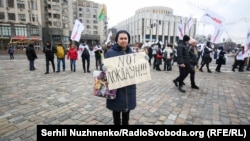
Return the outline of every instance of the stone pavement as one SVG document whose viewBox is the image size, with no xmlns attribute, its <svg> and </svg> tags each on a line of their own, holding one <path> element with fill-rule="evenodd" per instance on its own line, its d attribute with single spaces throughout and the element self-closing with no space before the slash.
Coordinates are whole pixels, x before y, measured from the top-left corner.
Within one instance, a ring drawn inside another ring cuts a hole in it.
<svg viewBox="0 0 250 141">
<path fill-rule="evenodd" d="M 45 76 L 45 60 L 43 54 L 39 54 L 35 63 L 36 71 L 29 71 L 28 66 L 28 61 L 24 54 L 15 54 L 15 60 L 9 60 L 9 56 L 0 54 L 0 140 L 11 140 L 15 141 L 28 140 L 36 140 L 36 125 L 41 124 L 50 124 L 96 125 L 112 125 L 112 113 L 105 106 L 105 99 L 93 96 L 92 91 L 93 82 L 91 73 L 83 73 L 81 60 L 77 60 L 77 68 L 76 72 L 71 72 L 69 66 L 69 60 L 66 61 L 66 71 L 59 73 L 51 73 Z M 190 88 L 189 75 L 185 81 L 186 93 L 180 93 L 172 81 L 178 74 L 178 70 L 177 66 L 173 66 L 173 71 L 158 71 L 151 69 L 152 80 L 137 85 L 137 106 L 135 110 L 131 111 L 130 120 L 130 124 L 137 125 L 143 124 L 146 125 L 155 125 L 166 124 L 170 125 L 185 124 L 201 125 L 220 124 L 228 124 L 232 125 L 237 124 L 250 124 L 250 71 L 240 72 L 231 72 L 232 58 L 231 56 L 227 65 L 222 66 L 222 73 L 214 72 L 215 66 L 214 61 L 211 65 L 211 69 L 214 73 L 200 72 L 196 72 L 196 82 L 201 90 L 194 90 Z M 95 68 L 94 61 L 94 57 L 91 57 L 91 71 Z"/>
</svg>

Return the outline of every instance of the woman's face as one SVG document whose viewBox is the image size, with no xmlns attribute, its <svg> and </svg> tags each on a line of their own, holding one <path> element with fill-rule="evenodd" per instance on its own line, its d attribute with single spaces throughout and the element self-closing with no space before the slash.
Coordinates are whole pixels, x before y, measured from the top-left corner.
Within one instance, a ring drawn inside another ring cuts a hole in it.
<svg viewBox="0 0 250 141">
<path fill-rule="evenodd" d="M 120 47 L 125 48 L 128 46 L 128 35 L 125 33 L 120 33 L 118 37 L 118 39 L 117 43 Z"/>
</svg>

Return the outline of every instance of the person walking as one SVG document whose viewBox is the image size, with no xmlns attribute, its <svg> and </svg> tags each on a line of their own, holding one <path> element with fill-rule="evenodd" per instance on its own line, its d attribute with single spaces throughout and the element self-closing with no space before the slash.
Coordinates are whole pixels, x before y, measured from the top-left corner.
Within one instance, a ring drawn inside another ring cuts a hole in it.
<svg viewBox="0 0 250 141">
<path fill-rule="evenodd" d="M 197 47 L 197 43 L 195 39 L 191 38 L 189 41 L 190 47 L 189 46 L 190 62 L 190 72 L 189 70 L 190 76 L 191 88 L 194 89 L 198 89 L 200 88 L 196 85 L 195 80 L 195 69 L 199 67 L 198 64 L 198 54 Z"/>
<path fill-rule="evenodd" d="M 226 52 L 224 51 L 223 46 L 221 46 L 216 50 L 218 51 L 214 53 L 218 53 L 217 54 L 216 62 L 217 66 L 215 70 L 215 71 L 220 72 L 221 72 L 221 66 L 226 64 L 225 56 Z"/>
<path fill-rule="evenodd" d="M 36 69 L 34 65 L 35 59 L 37 59 L 37 55 L 35 49 L 34 50 L 34 45 L 33 44 L 29 44 L 26 50 L 26 54 L 27 58 L 29 61 L 29 69 L 30 71 L 34 71 Z"/>
<path fill-rule="evenodd" d="M 130 111 L 136 108 L 136 84 L 131 85 L 120 88 L 117 89 L 116 98 L 114 99 L 107 99 L 106 102 L 106 107 L 110 110 L 112 111 L 114 125 L 129 125 L 129 119 Z M 107 52 L 104 57 L 107 58 L 124 55 L 133 53 L 133 52 L 130 46 L 129 48 L 130 38 L 130 34 L 125 30 L 122 30 L 118 31 L 115 37 L 116 44 L 111 47 Z"/>
<path fill-rule="evenodd" d="M 206 45 L 203 50 L 202 55 L 202 59 L 201 66 L 199 70 L 202 72 L 204 71 L 202 69 L 205 64 L 207 68 L 207 72 L 212 73 L 212 72 L 209 67 L 210 62 L 211 64 L 212 59 L 211 55 L 210 55 L 212 51 L 211 46 L 211 42 L 207 42 Z"/>
<path fill-rule="evenodd" d="M 83 43 L 84 44 L 81 44 L 79 48 L 81 48 L 81 50 L 83 50 L 81 55 L 82 59 L 82 64 L 84 72 L 84 73 L 88 72 L 88 73 L 92 72 L 90 70 L 90 52 L 89 48 L 87 44 Z M 86 68 L 87 66 L 87 70 L 86 72 Z"/>
<path fill-rule="evenodd" d="M 175 79 L 173 81 L 175 85 L 179 88 L 179 91 L 185 93 L 186 91 L 183 87 L 184 83 L 183 82 L 187 75 L 189 74 L 190 70 L 190 56 L 189 51 L 188 42 L 190 39 L 191 38 L 187 35 L 184 35 L 183 38 L 183 40 L 179 42 L 177 49 L 177 62 L 179 66 L 179 76 Z"/>
<path fill-rule="evenodd" d="M 55 48 L 52 46 L 50 42 L 46 42 L 46 45 L 43 49 L 44 54 L 45 52 L 46 64 L 46 70 L 45 74 L 49 74 L 49 62 L 51 62 L 52 66 L 53 72 L 55 72 L 55 68 L 54 59 Z"/>
<path fill-rule="evenodd" d="M 70 60 L 70 65 L 71 71 L 75 72 L 76 70 L 76 61 L 78 58 L 78 53 L 76 48 L 74 44 L 73 43 L 70 47 L 69 51 L 67 53 L 67 59 Z"/>
<path fill-rule="evenodd" d="M 94 46 L 95 60 L 96 69 L 97 71 L 99 67 L 100 70 L 102 70 L 101 65 L 102 67 L 102 55 L 103 51 L 101 46 L 97 44 Z"/>
<path fill-rule="evenodd" d="M 8 49 L 8 53 L 10 57 L 10 60 L 14 59 L 14 49 L 11 45 Z"/>
<path fill-rule="evenodd" d="M 59 73 L 60 71 L 60 69 L 61 65 L 60 65 L 62 61 L 62 67 L 64 72 L 65 70 L 65 61 L 66 49 L 63 47 L 62 42 L 59 42 L 56 48 L 56 53 L 55 51 L 57 58 L 57 71 L 55 72 Z"/>
</svg>

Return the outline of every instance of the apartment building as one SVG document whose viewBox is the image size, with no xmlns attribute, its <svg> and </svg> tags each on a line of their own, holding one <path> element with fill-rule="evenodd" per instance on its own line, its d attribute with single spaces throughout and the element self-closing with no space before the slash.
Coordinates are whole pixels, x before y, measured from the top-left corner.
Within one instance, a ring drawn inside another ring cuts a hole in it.
<svg viewBox="0 0 250 141">
<path fill-rule="evenodd" d="M 175 15 L 173 15 L 173 9 L 168 7 L 160 6 L 152 6 L 150 7 L 146 7 L 136 10 L 135 15 L 119 23 L 114 27 L 118 30 L 123 29 L 127 30 L 131 35 L 131 42 L 132 44 L 137 43 L 143 43 L 146 41 L 156 42 L 157 41 L 161 41 L 164 43 L 168 43 L 174 45 L 178 40 L 179 39 L 177 31 L 177 27 L 179 24 L 181 20 L 183 20 L 185 24 L 186 24 L 189 17 L 183 17 Z M 197 25 L 197 20 L 193 18 L 193 25 L 191 28 L 186 34 L 192 37 L 194 37 L 196 31 Z"/>
<path fill-rule="evenodd" d="M 34 43 L 36 48 L 37 49 L 41 49 L 46 41 L 50 41 L 54 45 L 61 41 L 62 41 L 65 46 L 68 46 L 71 42 L 70 38 L 71 34 L 74 24 L 75 19 L 78 19 L 84 24 L 85 30 L 82 32 L 81 39 L 87 42 L 88 44 L 104 42 L 107 32 L 107 19 L 106 15 L 103 21 L 97 21 L 98 15 L 103 7 L 107 8 L 105 5 L 96 3 L 86 0 L 0 0 L 0 49 L 6 49 L 9 44 L 13 46 L 17 49 L 22 49 L 27 46 L 28 43 Z"/>
<path fill-rule="evenodd" d="M 24 45 L 30 42 L 34 42 L 36 48 L 39 48 L 41 44 L 42 36 L 42 20 L 40 15 L 42 15 L 41 10 L 41 1 L 31 0 L 0 0 L 0 49 L 6 49 L 9 43 L 14 44 L 17 49 L 21 49 L 25 46 Z"/>
</svg>

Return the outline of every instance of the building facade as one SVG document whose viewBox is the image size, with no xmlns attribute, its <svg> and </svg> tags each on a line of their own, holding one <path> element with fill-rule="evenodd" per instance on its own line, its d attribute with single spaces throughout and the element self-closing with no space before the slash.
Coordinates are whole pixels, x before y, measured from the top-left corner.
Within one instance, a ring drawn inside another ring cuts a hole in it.
<svg viewBox="0 0 250 141">
<path fill-rule="evenodd" d="M 131 43 L 143 43 L 147 41 L 153 42 L 160 41 L 174 45 L 178 40 L 179 39 L 177 31 L 177 27 L 181 20 L 183 20 L 185 24 L 186 23 L 189 17 L 185 17 L 177 16 L 173 15 L 173 9 L 169 8 L 170 7 L 157 6 L 154 6 L 150 7 L 146 7 L 139 9 L 135 12 L 135 15 L 117 24 L 115 27 L 118 30 L 124 29 L 128 31 L 131 35 Z M 194 23 L 190 30 L 186 34 L 192 37 L 194 37 L 196 32 L 197 24 L 196 19 L 193 19 L 193 23 Z"/>
<path fill-rule="evenodd" d="M 96 3 L 86 0 L 0 0 L 0 49 L 7 49 L 7 46 L 10 44 L 17 49 L 21 49 L 27 46 L 28 43 L 34 43 L 36 49 L 41 49 L 46 41 L 50 41 L 54 45 L 61 41 L 67 47 L 71 42 L 70 38 L 75 20 L 78 19 L 82 22 L 85 28 L 81 36 L 81 40 L 87 41 L 88 44 L 92 44 L 94 42 L 99 43 L 104 41 L 107 34 L 107 17 L 106 15 L 103 21 L 98 21 L 98 15 L 103 7 L 107 8 L 105 5 Z"/>
</svg>

